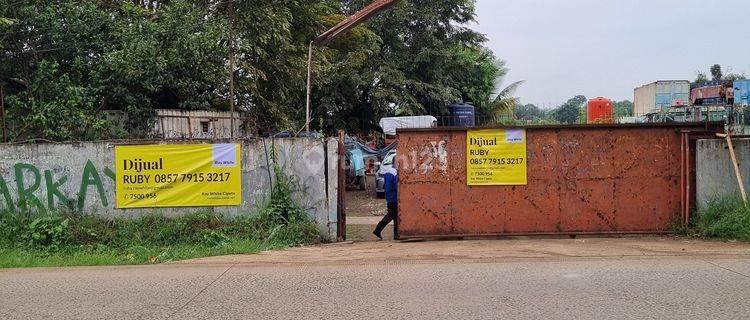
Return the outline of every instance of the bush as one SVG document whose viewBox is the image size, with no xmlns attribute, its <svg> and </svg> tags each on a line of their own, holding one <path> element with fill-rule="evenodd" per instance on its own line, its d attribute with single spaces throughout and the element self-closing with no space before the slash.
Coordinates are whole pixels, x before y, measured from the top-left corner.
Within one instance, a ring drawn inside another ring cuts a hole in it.
<svg viewBox="0 0 750 320">
<path fill-rule="evenodd" d="M 711 202 L 706 209 L 700 212 L 694 220 L 694 226 L 696 231 L 703 236 L 710 237 L 730 239 L 736 239 L 746 241 L 750 241 L 750 203 L 746 203 L 740 197 L 732 197 L 715 200 Z"/>
</svg>

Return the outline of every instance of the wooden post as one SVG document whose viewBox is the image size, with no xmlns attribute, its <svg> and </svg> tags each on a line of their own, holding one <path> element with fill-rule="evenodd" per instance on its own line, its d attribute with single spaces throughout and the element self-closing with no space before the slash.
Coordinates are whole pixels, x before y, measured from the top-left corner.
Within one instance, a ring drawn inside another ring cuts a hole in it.
<svg viewBox="0 0 750 320">
<path fill-rule="evenodd" d="M 748 200 L 739 166 L 733 146 L 730 134 L 716 134 L 720 137 L 725 137 L 728 145 L 730 155 L 734 169 L 737 180 L 739 185 L 740 191 L 743 200 L 747 205 Z"/>
</svg>

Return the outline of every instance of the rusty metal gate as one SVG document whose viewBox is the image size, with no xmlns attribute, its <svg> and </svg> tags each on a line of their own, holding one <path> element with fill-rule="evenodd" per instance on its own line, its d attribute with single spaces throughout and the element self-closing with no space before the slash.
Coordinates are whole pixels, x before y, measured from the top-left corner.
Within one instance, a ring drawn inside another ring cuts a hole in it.
<svg viewBox="0 0 750 320">
<path fill-rule="evenodd" d="M 399 192 L 399 214 L 397 236 L 401 238 L 516 235 L 667 233 L 673 225 L 685 224 L 690 209 L 691 189 L 693 154 L 690 150 L 690 137 L 721 131 L 719 123 L 690 124 L 562 126 L 527 127 L 528 186 L 468 186 L 466 179 L 466 128 L 411 130 L 398 130 Z"/>
</svg>

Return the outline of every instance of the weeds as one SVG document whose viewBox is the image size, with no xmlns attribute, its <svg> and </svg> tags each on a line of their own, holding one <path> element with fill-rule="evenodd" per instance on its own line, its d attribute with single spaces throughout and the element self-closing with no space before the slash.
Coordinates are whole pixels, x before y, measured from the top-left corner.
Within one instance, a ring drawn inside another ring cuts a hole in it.
<svg viewBox="0 0 750 320">
<path fill-rule="evenodd" d="M 304 210 L 292 200 L 293 182 L 285 176 L 281 169 L 275 166 L 276 181 L 266 205 L 254 213 L 230 218 L 207 209 L 179 217 L 169 218 L 157 213 L 133 218 L 107 219 L 99 216 L 68 213 L 52 213 L 38 214 L 5 212 L 0 215 L 0 267 L 52 266 L 154 263 L 225 254 L 253 253 L 259 251 L 314 243 L 323 241 L 315 223 L 308 218 Z"/>
<path fill-rule="evenodd" d="M 714 200 L 710 203 L 705 210 L 701 211 L 696 217 L 693 222 L 695 231 L 700 235 L 707 237 L 727 239 L 735 239 L 745 241 L 750 241 L 750 203 L 746 203 L 740 197 L 732 197 Z"/>
</svg>

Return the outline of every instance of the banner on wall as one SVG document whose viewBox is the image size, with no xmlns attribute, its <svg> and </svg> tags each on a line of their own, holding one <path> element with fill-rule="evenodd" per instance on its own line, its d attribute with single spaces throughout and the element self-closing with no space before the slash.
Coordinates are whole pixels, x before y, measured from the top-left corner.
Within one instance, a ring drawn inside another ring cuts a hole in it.
<svg viewBox="0 0 750 320">
<path fill-rule="evenodd" d="M 236 206 L 241 204 L 241 147 L 237 144 L 207 144 L 205 145 L 161 145 L 117 146 L 115 150 L 116 172 L 116 208 L 194 207 L 203 206 Z"/>
<path fill-rule="evenodd" d="M 497 129 L 488 129 L 486 130 L 471 130 L 467 132 L 467 184 L 471 186 L 514 185 L 527 185 L 527 148 L 526 131 L 522 129 L 515 130 Z"/>
</svg>

